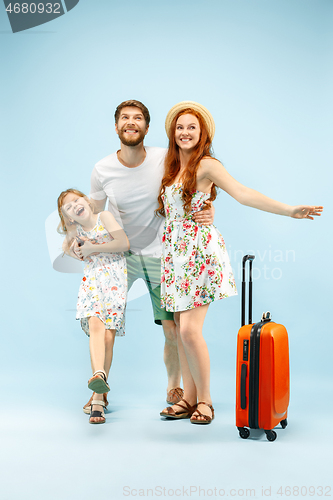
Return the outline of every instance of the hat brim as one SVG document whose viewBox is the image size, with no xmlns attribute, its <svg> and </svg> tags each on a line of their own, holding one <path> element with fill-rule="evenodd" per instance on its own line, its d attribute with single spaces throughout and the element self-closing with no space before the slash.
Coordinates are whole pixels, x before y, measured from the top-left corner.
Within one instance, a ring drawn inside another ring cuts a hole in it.
<svg viewBox="0 0 333 500">
<path fill-rule="evenodd" d="M 177 104 L 170 109 L 167 115 L 165 122 L 165 128 L 167 135 L 170 141 L 170 133 L 171 125 L 174 119 L 179 112 L 188 108 L 192 109 L 200 114 L 207 128 L 208 133 L 211 141 L 213 139 L 215 132 L 215 124 L 212 116 L 208 109 L 202 105 L 196 102 L 192 101 L 182 101 Z"/>
</svg>

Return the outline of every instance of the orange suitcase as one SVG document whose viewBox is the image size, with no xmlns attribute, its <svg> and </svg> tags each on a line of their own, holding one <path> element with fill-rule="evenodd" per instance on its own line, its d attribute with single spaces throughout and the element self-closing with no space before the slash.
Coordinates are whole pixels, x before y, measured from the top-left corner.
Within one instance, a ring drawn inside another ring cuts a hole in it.
<svg viewBox="0 0 333 500">
<path fill-rule="evenodd" d="M 278 434 L 272 429 L 280 423 L 283 430 L 287 425 L 287 411 L 289 403 L 289 359 L 288 336 L 285 326 L 272 322 L 269 312 L 264 314 L 261 321 L 255 324 L 252 323 L 252 261 L 256 258 L 252 255 L 247 255 L 243 258 L 242 281 L 242 325 L 238 333 L 237 346 L 236 383 L 236 424 L 241 438 L 246 439 L 251 434 L 248 428 L 264 430 L 269 441 L 274 441 Z M 249 260 L 249 324 L 245 325 L 245 265 Z"/>
</svg>

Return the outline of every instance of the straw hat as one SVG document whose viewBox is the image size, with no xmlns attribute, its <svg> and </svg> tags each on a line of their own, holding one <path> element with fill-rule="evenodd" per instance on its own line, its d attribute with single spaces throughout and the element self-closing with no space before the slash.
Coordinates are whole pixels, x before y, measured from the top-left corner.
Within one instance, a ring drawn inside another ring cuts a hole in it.
<svg viewBox="0 0 333 500">
<path fill-rule="evenodd" d="M 165 125 L 166 132 L 169 139 L 170 130 L 172 121 L 179 112 L 188 108 L 190 108 L 197 112 L 201 115 L 204 122 L 207 128 L 208 133 L 211 140 L 213 139 L 215 132 L 215 124 L 212 116 L 210 112 L 202 105 L 193 101 L 182 101 L 171 108 L 168 113 L 166 118 Z"/>
</svg>

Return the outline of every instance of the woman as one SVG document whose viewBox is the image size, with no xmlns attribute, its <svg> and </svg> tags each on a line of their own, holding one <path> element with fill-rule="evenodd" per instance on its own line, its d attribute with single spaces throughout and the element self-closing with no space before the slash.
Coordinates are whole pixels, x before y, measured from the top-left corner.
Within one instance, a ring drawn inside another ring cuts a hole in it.
<svg viewBox="0 0 333 500">
<path fill-rule="evenodd" d="M 323 207 L 313 206 L 292 206 L 275 201 L 254 190 L 242 185 L 230 176 L 221 163 L 212 157 L 211 145 L 215 130 L 214 121 L 209 111 L 200 104 L 190 101 L 184 101 L 173 107 L 169 112 L 166 119 L 166 131 L 169 138 L 169 146 L 165 162 L 165 171 L 158 200 L 160 205 L 156 212 L 166 218 L 162 247 L 161 304 L 169 311 L 173 311 L 178 333 L 178 347 L 184 385 L 184 397 L 179 403 L 165 409 L 160 413 L 164 417 L 178 419 L 188 417 L 193 424 L 209 424 L 215 416 L 210 394 L 210 365 L 208 349 L 202 334 L 203 324 L 210 302 L 237 294 L 235 283 L 223 238 L 214 226 L 199 226 L 192 221 L 191 214 L 205 207 L 205 201 L 216 199 L 216 186 L 221 188 L 243 205 L 278 214 L 301 219 L 306 218 L 313 220 L 313 216 L 321 214 Z"/>
</svg>

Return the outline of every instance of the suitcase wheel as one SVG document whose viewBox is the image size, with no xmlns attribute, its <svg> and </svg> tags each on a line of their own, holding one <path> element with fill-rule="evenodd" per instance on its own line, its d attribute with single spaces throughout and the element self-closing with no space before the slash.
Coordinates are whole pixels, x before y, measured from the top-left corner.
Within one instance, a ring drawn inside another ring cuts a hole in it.
<svg viewBox="0 0 333 500">
<path fill-rule="evenodd" d="M 274 441 L 277 437 L 277 435 L 275 431 L 274 430 L 270 430 L 266 431 L 265 429 L 266 436 L 268 441 Z"/>
<path fill-rule="evenodd" d="M 247 439 L 250 435 L 250 431 L 246 428 L 238 428 L 239 432 L 239 436 L 243 439 Z"/>
<path fill-rule="evenodd" d="M 288 424 L 287 419 L 285 419 L 280 422 L 282 429 L 285 429 L 286 428 Z"/>
</svg>

